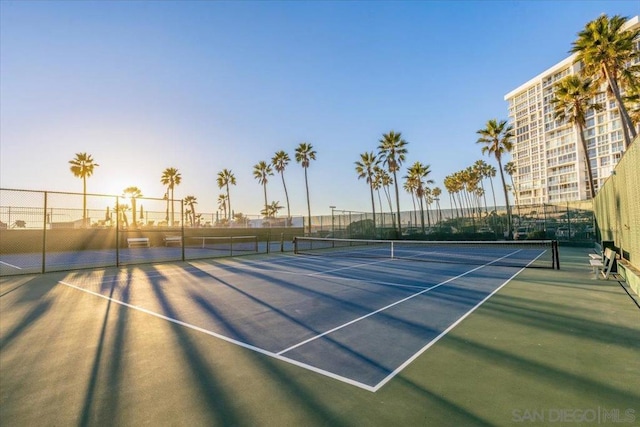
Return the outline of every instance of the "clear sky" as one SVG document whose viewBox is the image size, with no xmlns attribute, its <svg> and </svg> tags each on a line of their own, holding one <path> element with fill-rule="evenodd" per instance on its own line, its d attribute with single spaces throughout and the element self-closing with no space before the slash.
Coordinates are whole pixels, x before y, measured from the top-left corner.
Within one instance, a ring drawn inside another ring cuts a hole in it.
<svg viewBox="0 0 640 427">
<path fill-rule="evenodd" d="M 0 1 L 0 7 L 0 187 L 7 188 L 82 192 L 82 182 L 70 173 L 68 162 L 78 152 L 88 152 L 100 165 L 88 182 L 89 193 L 121 194 L 124 187 L 138 186 L 146 197 L 162 197 L 165 190 L 159 180 L 164 168 L 175 167 L 182 173 L 182 184 L 176 188 L 175 197 L 197 196 L 199 212 L 215 212 L 217 196 L 216 173 L 225 168 L 233 170 L 238 184 L 231 188 L 232 206 L 237 213 L 258 214 L 263 205 L 262 186 L 252 177 L 253 164 L 269 160 L 277 150 L 286 150 L 293 159 L 285 173 L 293 214 L 306 214 L 303 168 L 293 160 L 295 147 L 301 142 L 311 143 L 318 154 L 308 171 L 312 214 L 328 214 L 330 204 L 346 210 L 371 211 L 367 183 L 357 179 L 353 164 L 362 152 L 375 150 L 383 133 L 396 130 L 409 142 L 406 167 L 418 160 L 431 166 L 431 177 L 444 192 L 443 178 L 482 159 L 476 133 L 491 118 L 508 119 L 504 95 L 568 56 L 572 41 L 585 24 L 602 13 L 631 17 L 640 14 L 639 1 L 521 1 L 301 2 L 113 1 Z M 268 199 L 286 205 L 280 178 L 274 175 L 267 185 Z M 401 209 L 412 209 L 410 195 L 401 197 Z"/>
</svg>

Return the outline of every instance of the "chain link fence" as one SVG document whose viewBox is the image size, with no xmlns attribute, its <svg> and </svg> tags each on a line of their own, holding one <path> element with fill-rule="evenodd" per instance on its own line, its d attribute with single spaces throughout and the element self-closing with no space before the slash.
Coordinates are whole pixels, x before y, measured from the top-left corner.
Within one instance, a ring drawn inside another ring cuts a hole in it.
<svg viewBox="0 0 640 427">
<path fill-rule="evenodd" d="M 143 197 L 125 198 L 120 196 L 6 189 L 0 189 L 0 275 L 28 274 L 84 268 L 106 267 L 156 262 L 179 261 L 291 250 L 293 237 L 302 234 L 303 217 L 288 218 L 235 215 L 234 220 L 228 221 L 222 213 L 198 213 L 195 205 L 185 201 Z"/>
<path fill-rule="evenodd" d="M 640 270 L 640 138 L 636 138 L 634 142 L 630 145 L 612 173 L 594 199 L 594 209 L 601 241 L 611 241 L 621 256 L 636 268 Z"/>
</svg>

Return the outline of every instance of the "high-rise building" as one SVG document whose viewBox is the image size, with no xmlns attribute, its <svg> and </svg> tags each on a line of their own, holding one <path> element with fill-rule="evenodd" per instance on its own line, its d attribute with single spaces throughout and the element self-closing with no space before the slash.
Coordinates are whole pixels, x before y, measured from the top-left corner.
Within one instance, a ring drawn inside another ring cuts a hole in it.
<svg viewBox="0 0 640 427">
<path fill-rule="evenodd" d="M 551 102 L 554 84 L 566 76 L 578 73 L 582 64 L 574 63 L 576 55 L 572 55 L 507 94 L 504 98 L 508 103 L 510 121 L 514 129 L 513 149 L 511 153 L 516 169 L 513 179 L 518 204 L 524 205 L 584 200 L 590 197 L 586 166 L 580 142 L 573 126 L 569 124 L 562 124 L 555 120 Z M 624 140 L 620 117 L 615 99 L 607 94 L 606 86 L 602 86 L 595 100 L 605 108 L 597 114 L 590 110 L 586 122 L 585 135 L 596 191 L 603 184 L 621 157 L 624 149 Z M 626 22 L 625 29 L 638 29 L 640 21 L 637 16 Z M 640 41 L 635 46 L 640 50 Z"/>
</svg>

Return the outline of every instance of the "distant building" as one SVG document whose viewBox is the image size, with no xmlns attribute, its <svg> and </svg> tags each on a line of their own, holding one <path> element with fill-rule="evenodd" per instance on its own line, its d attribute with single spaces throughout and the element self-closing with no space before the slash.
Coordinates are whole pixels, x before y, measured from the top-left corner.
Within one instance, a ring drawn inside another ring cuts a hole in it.
<svg viewBox="0 0 640 427">
<path fill-rule="evenodd" d="M 550 102 L 553 97 L 553 85 L 564 77 L 579 72 L 582 64 L 573 64 L 576 56 L 572 55 L 507 94 L 504 98 L 508 103 L 510 121 L 514 128 L 514 147 L 511 153 L 516 169 L 513 179 L 518 203 L 522 205 L 531 204 L 554 203 L 589 199 L 589 192 L 586 166 L 573 125 L 560 125 L 553 119 L 553 108 Z M 595 99 L 605 107 L 602 112 L 588 116 L 585 132 L 596 191 L 604 182 L 622 156 L 624 144 L 621 122 L 614 98 L 606 93 L 605 85 Z M 626 23 L 626 29 L 640 28 L 640 21 L 637 15 Z M 640 42 L 635 46 L 640 50 Z"/>
</svg>

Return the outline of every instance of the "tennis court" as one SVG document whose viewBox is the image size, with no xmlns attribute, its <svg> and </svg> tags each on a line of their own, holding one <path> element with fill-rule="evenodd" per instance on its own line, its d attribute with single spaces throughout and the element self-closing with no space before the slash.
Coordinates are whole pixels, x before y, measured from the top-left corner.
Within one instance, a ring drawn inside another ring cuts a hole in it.
<svg viewBox="0 0 640 427">
<path fill-rule="evenodd" d="M 343 248 L 337 240 L 329 244 L 298 242 L 298 252 L 135 265 L 2 278 L 0 290 L 2 314 L 0 333 L 3 387 L 1 414 L 7 423 L 30 424 L 42 419 L 57 425 L 141 424 L 274 425 L 386 425 L 427 421 L 437 424 L 476 425 L 508 424 L 530 408 L 595 407 L 635 409 L 638 395 L 633 384 L 639 374 L 628 361 L 637 351 L 637 330 L 629 321 L 637 316 L 637 308 L 629 307 L 624 293 L 609 282 L 593 283 L 582 252 L 566 257 L 573 251 L 562 249 L 563 270 L 552 270 L 553 251 L 544 245 L 516 246 L 441 246 L 436 255 L 434 248 L 395 247 L 391 258 L 388 246 Z M 596 369 L 605 357 L 610 370 Z M 466 251 L 461 260 L 451 255 Z"/>
<path fill-rule="evenodd" d="M 517 245 L 474 244 L 468 246 L 462 259 L 452 259 L 461 250 L 451 243 L 440 247 L 411 244 L 408 248 L 398 242 L 393 257 L 385 255 L 385 248 L 356 246 L 334 247 L 347 241 L 300 239 L 297 252 L 309 251 L 312 243 L 329 250 L 312 251 L 316 256 L 298 254 L 257 260 L 251 258 L 194 261 L 187 265 L 165 265 L 118 274 L 83 274 L 61 280 L 60 284 L 206 334 L 310 370 L 370 391 L 376 391 L 414 359 L 427 349 L 526 266 L 533 263 L 550 250 L 535 244 Z M 404 251 L 411 254 L 406 257 L 400 256 Z M 138 249 L 131 253 L 145 253 Z M 421 262 L 415 262 L 419 253 Z"/>
</svg>

